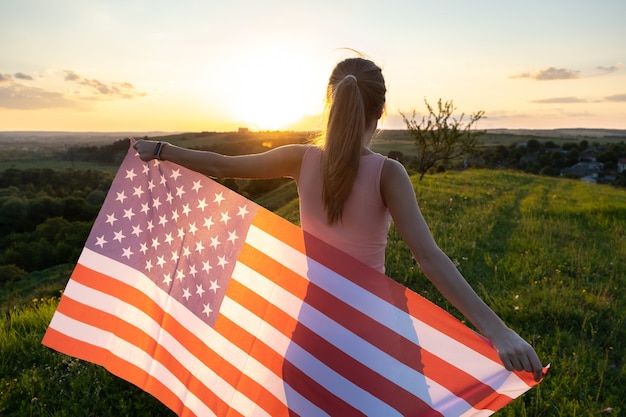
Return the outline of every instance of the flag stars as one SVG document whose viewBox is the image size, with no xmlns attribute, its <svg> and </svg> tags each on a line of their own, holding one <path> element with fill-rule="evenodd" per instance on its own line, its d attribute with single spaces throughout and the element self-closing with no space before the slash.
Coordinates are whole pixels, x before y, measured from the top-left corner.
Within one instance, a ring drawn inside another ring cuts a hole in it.
<svg viewBox="0 0 626 417">
<path fill-rule="evenodd" d="M 171 245 L 171 244 L 173 240 L 172 234 L 171 233 L 167 233 L 165 236 L 165 242 Z"/>
<path fill-rule="evenodd" d="M 123 217 L 128 219 L 129 220 L 133 219 L 131 218 L 136 214 L 132 211 L 132 207 L 131 209 L 124 209 L 124 215 Z"/>
<path fill-rule="evenodd" d="M 218 256 L 218 265 L 222 267 L 222 269 L 225 269 L 225 266 L 229 263 L 226 259 L 226 258 L 225 254 L 224 256 Z"/>
<path fill-rule="evenodd" d="M 214 248 L 215 250 L 221 243 L 219 241 L 217 236 L 213 237 L 211 237 L 211 241 L 210 246 Z"/>
<path fill-rule="evenodd" d="M 213 202 L 218 203 L 216 204 L 221 205 L 221 202 L 225 199 L 222 192 L 215 194 L 215 198 Z"/>
<path fill-rule="evenodd" d="M 140 252 L 145 255 L 148 250 L 147 244 L 144 242 L 142 242 L 140 246 Z"/>
<path fill-rule="evenodd" d="M 160 178 L 160 185 L 165 185 L 167 183 L 167 179 L 166 179 L 165 175 L 161 175 Z"/>
<path fill-rule="evenodd" d="M 164 274 L 163 279 L 163 284 L 166 284 L 164 285 L 169 286 L 172 281 L 171 274 Z"/>
<path fill-rule="evenodd" d="M 125 178 L 130 180 L 132 181 L 137 174 L 134 173 L 134 169 L 131 169 L 126 171 L 126 176 Z"/>
<path fill-rule="evenodd" d="M 144 193 L 143 189 L 139 186 L 138 187 L 134 187 L 133 197 L 134 196 L 141 198 L 142 194 Z"/>
<path fill-rule="evenodd" d="M 189 301 L 187 300 L 191 297 L 191 293 L 190 293 L 188 288 L 184 288 L 186 289 L 183 289 L 183 293 L 182 297 L 186 300 Z"/>
<path fill-rule="evenodd" d="M 142 173 L 147 175 L 150 171 L 150 169 L 148 165 L 149 164 L 144 164 L 143 166 Z"/>
<path fill-rule="evenodd" d="M 134 227 L 133 225 L 133 230 L 132 234 L 138 237 L 143 231 L 139 225 L 135 225 Z"/>
<path fill-rule="evenodd" d="M 209 217 L 204 219 L 204 227 L 205 227 L 209 230 L 210 230 L 212 225 L 214 225 L 214 222 L 212 221 L 212 217 Z"/>
<path fill-rule="evenodd" d="M 242 207 L 239 207 L 239 211 L 238 214 L 242 219 L 250 212 L 247 209 L 247 205 L 246 205 Z"/>
<path fill-rule="evenodd" d="M 209 205 L 206 203 L 206 199 L 202 198 L 204 199 L 198 201 L 198 205 L 197 208 L 204 212 L 205 208 Z"/>
<path fill-rule="evenodd" d="M 179 186 L 181 187 L 176 187 L 176 196 L 180 198 L 181 197 L 185 194 L 184 187 L 185 186 Z"/>
<path fill-rule="evenodd" d="M 164 256 L 158 256 L 157 259 L 157 265 L 161 267 L 163 267 L 163 266 L 166 262 L 164 258 Z"/>
<path fill-rule="evenodd" d="M 107 218 L 106 223 L 110 223 L 108 224 L 113 225 L 117 219 L 114 214 L 111 214 L 107 215 Z"/>
<path fill-rule="evenodd" d="M 195 251 L 199 253 L 203 253 L 202 252 L 205 248 L 201 241 L 197 241 L 199 242 L 196 242 L 196 246 Z"/>
<path fill-rule="evenodd" d="M 153 199 L 153 202 L 152 207 L 158 210 L 159 208 L 162 204 L 160 201 L 161 200 L 157 197 L 158 198 Z"/>
<path fill-rule="evenodd" d="M 236 231 L 232 231 L 231 233 L 230 231 L 228 232 L 229 236 L 227 240 L 231 241 L 231 243 L 235 244 L 235 242 L 238 238 Z"/>
<path fill-rule="evenodd" d="M 178 231 L 178 237 L 181 239 L 185 237 L 185 233 L 183 228 L 179 228 Z"/>
<path fill-rule="evenodd" d="M 147 260 L 146 263 L 145 269 L 149 271 L 150 272 L 153 267 L 151 260 Z"/>
<path fill-rule="evenodd" d="M 183 214 L 185 214 L 188 218 L 190 211 L 191 213 L 191 208 L 190 210 L 189 204 L 185 204 L 184 206 L 183 204 Z"/>
<path fill-rule="evenodd" d="M 180 169 L 177 169 L 173 170 L 170 176 L 171 179 L 177 180 L 182 174 L 180 173 Z"/>
<path fill-rule="evenodd" d="M 196 191 L 197 194 L 202 187 L 203 187 L 200 180 L 196 181 L 194 181 L 193 184 L 192 190 Z"/>
<path fill-rule="evenodd" d="M 198 230 L 194 221 L 194 223 L 189 224 L 189 232 L 194 236 L 197 231 Z"/>
<path fill-rule="evenodd" d="M 195 267 L 195 265 L 190 265 L 189 270 L 190 268 L 189 274 L 193 276 L 195 279 L 195 277 L 198 272 Z"/>
<path fill-rule="evenodd" d="M 120 201 L 118 202 L 123 203 L 126 198 L 127 198 L 124 191 L 120 191 L 122 192 L 116 192 L 117 198 L 116 196 L 116 201 Z"/>
<path fill-rule="evenodd" d="M 212 268 L 209 262 L 210 261 L 204 261 L 202 270 L 208 273 Z"/>
<path fill-rule="evenodd" d="M 217 279 L 215 280 L 211 280 L 210 282 L 210 286 L 209 291 L 214 291 L 212 292 L 217 293 L 217 290 L 221 288 L 220 287 L 218 284 L 218 280 Z"/>
<path fill-rule="evenodd" d="M 175 222 L 177 221 L 180 215 L 179 215 L 177 210 L 173 210 L 171 215 L 171 219 Z"/>
<path fill-rule="evenodd" d="M 189 247 L 184 247 L 183 250 L 183 257 L 184 255 L 186 259 L 187 258 L 191 255 L 190 249 L 189 251 Z"/>
<path fill-rule="evenodd" d="M 166 196 L 166 201 L 171 204 L 174 198 L 171 192 L 168 192 Z"/>
<path fill-rule="evenodd" d="M 154 226 L 152 220 L 149 220 L 147 223 L 147 229 L 151 232 L 153 230 Z"/>
<path fill-rule="evenodd" d="M 148 184 L 148 190 L 151 191 L 153 190 L 155 186 L 153 180 L 150 180 Z"/>
<path fill-rule="evenodd" d="M 100 246 L 102 248 L 107 243 L 109 243 L 104 239 L 104 235 L 100 237 L 97 237 L 97 240 L 95 245 Z"/>
<path fill-rule="evenodd" d="M 176 279 L 180 280 L 181 282 L 183 281 L 185 277 L 184 272 L 180 269 L 178 269 L 176 275 Z"/>
<path fill-rule="evenodd" d="M 164 226 L 167 224 L 167 219 L 166 215 L 161 215 L 159 218 L 159 225 Z"/>
<path fill-rule="evenodd" d="M 127 259 L 131 259 L 130 258 L 134 253 L 132 252 L 130 247 L 123 249 L 123 253 L 122 256 L 126 257 Z"/>
<path fill-rule="evenodd" d="M 202 306 L 204 307 L 203 312 L 207 317 L 209 317 L 212 311 L 212 310 L 209 303 L 206 304 Z"/>
<path fill-rule="evenodd" d="M 177 251 L 172 251 L 171 254 L 171 261 L 176 262 L 178 261 L 179 257 L 179 255 Z"/>
<path fill-rule="evenodd" d="M 228 212 L 223 212 L 222 214 L 221 212 L 221 217 L 220 221 L 224 223 L 226 225 L 231 218 L 230 217 L 228 214 Z"/>
<path fill-rule="evenodd" d="M 150 210 L 148 203 L 142 203 L 142 209 L 140 211 L 145 214 L 147 214 Z"/>
<path fill-rule="evenodd" d="M 124 235 L 122 230 L 119 231 L 114 233 L 114 240 L 116 240 L 121 243 L 122 241 L 126 236 Z"/>
<path fill-rule="evenodd" d="M 160 245 L 159 239 L 157 238 L 153 238 L 152 241 L 152 248 L 157 249 Z"/>
</svg>

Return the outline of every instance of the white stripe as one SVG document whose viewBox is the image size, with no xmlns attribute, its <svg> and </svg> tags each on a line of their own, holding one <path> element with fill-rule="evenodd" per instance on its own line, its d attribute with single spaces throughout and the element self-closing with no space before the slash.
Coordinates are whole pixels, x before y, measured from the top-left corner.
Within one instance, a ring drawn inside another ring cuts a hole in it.
<svg viewBox="0 0 626 417">
<path fill-rule="evenodd" d="M 309 280 L 337 297 L 347 304 L 362 312 L 373 311 L 377 313 L 370 317 L 445 361 L 473 376 L 496 391 L 504 395 L 520 395 L 531 387 L 513 373 L 507 371 L 501 364 L 486 357 L 431 326 L 410 315 L 412 322 L 411 329 L 407 331 L 406 320 L 408 314 L 323 265 L 253 225 L 249 230 L 246 240 L 250 244 L 304 278 Z M 503 383 L 507 384 L 506 390 L 499 390 Z"/>
<path fill-rule="evenodd" d="M 161 382 L 166 381 L 165 386 L 175 395 L 184 402 L 185 406 L 198 415 L 216 416 L 211 410 L 191 392 L 165 367 L 160 363 L 154 360 L 145 352 L 134 345 L 122 339 L 111 333 L 70 318 L 59 312 L 55 312 L 50 324 L 50 327 L 71 338 L 96 346 L 105 348 L 114 355 L 135 365 L 147 372 Z"/>
<path fill-rule="evenodd" d="M 264 380 L 263 386 L 284 404 L 287 404 L 282 380 L 263 365 L 199 319 L 185 307 L 176 301 L 170 298 L 151 281 L 142 274 L 126 265 L 110 259 L 85 248 L 78 262 L 89 268 L 117 279 L 135 288 L 153 299 L 158 306 L 165 310 L 205 344 L 228 362 L 255 381 Z M 122 317 L 148 333 L 160 343 L 165 334 L 179 347 L 170 347 L 170 352 L 213 392 L 227 402 L 234 394 L 231 386 L 224 382 L 225 386 L 218 390 L 219 384 L 208 383 L 209 378 L 217 378 L 222 381 L 212 370 L 199 361 L 172 336 L 161 330 L 159 325 L 148 318 L 151 322 L 149 327 L 143 320 L 138 323 L 134 323 L 134 318 L 137 313 L 144 314 L 134 307 L 105 294 L 91 290 L 106 297 L 102 303 L 93 295 L 80 297 L 77 301 L 121 317 L 122 311 L 128 310 L 128 314 Z M 252 409 L 240 411 L 244 415 L 251 415 Z M 247 398 L 243 401 L 236 401 L 236 403 L 246 404 L 252 402 Z"/>
</svg>

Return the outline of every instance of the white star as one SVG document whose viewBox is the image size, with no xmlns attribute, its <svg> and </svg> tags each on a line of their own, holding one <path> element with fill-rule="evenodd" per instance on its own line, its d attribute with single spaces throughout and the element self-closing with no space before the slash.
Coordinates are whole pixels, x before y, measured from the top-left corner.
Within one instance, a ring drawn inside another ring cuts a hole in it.
<svg viewBox="0 0 626 417">
<path fill-rule="evenodd" d="M 203 253 L 201 252 L 205 249 L 201 241 L 197 242 L 196 243 L 196 248 L 195 250 L 199 253 Z"/>
<path fill-rule="evenodd" d="M 177 269 L 176 279 L 179 279 L 181 282 L 185 277 L 183 271 L 179 269 L 178 271 Z"/>
<path fill-rule="evenodd" d="M 187 259 L 191 254 L 191 253 L 188 247 L 184 247 L 183 250 L 183 257 L 184 255 Z"/>
<path fill-rule="evenodd" d="M 167 262 L 165 261 L 164 256 L 158 256 L 157 261 L 157 265 L 161 267 Z"/>
<path fill-rule="evenodd" d="M 133 230 L 132 234 L 138 236 L 139 236 L 140 233 L 142 233 L 142 231 L 139 225 L 135 225 L 137 226 L 133 226 Z"/>
<path fill-rule="evenodd" d="M 185 194 L 184 187 L 182 186 L 176 188 L 176 193 L 177 197 L 181 197 Z"/>
<path fill-rule="evenodd" d="M 197 275 L 197 269 L 196 271 L 195 265 L 190 265 L 190 271 L 189 273 L 195 278 L 196 273 Z"/>
<path fill-rule="evenodd" d="M 125 193 L 124 191 L 121 192 L 117 192 L 116 195 L 117 193 L 116 201 L 120 201 L 122 204 L 126 198 Z"/>
<path fill-rule="evenodd" d="M 145 174 L 148 174 L 150 170 L 149 166 L 147 165 L 149 164 L 145 164 L 143 167 L 143 172 L 141 173 Z"/>
<path fill-rule="evenodd" d="M 209 217 L 204 219 L 204 225 L 209 231 L 214 222 L 212 221 L 212 217 Z"/>
<path fill-rule="evenodd" d="M 205 261 L 204 263 L 203 261 L 203 266 L 202 270 L 208 273 L 209 273 L 210 269 L 212 269 L 212 267 L 210 265 L 209 261 Z"/>
<path fill-rule="evenodd" d="M 215 194 L 215 198 L 213 202 L 218 203 L 216 204 L 221 205 L 221 202 L 225 199 L 222 192 Z"/>
<path fill-rule="evenodd" d="M 218 245 L 219 247 L 220 243 L 217 236 L 213 237 L 211 237 L 211 241 L 210 246 L 212 246 L 216 250 Z"/>
<path fill-rule="evenodd" d="M 230 232 L 230 231 L 228 232 L 229 236 L 227 240 L 231 241 L 234 245 L 235 242 L 238 238 L 237 234 L 236 236 L 236 231 Z"/>
<path fill-rule="evenodd" d="M 196 181 L 194 181 L 192 189 L 198 193 L 199 189 L 203 187 L 200 180 Z"/>
<path fill-rule="evenodd" d="M 157 239 L 159 238 L 153 238 L 152 241 L 152 248 L 157 249 L 160 244 L 159 240 Z"/>
<path fill-rule="evenodd" d="M 172 202 L 174 198 L 172 194 L 170 193 L 172 192 L 168 192 L 166 196 L 166 199 L 168 203 L 171 203 Z"/>
<path fill-rule="evenodd" d="M 146 214 L 150 211 L 148 203 L 142 203 L 142 207 L 141 212 L 144 212 L 142 213 Z"/>
<path fill-rule="evenodd" d="M 151 232 L 154 227 L 152 220 L 149 220 L 147 223 L 147 229 Z"/>
<path fill-rule="evenodd" d="M 171 254 L 171 259 L 173 262 L 177 262 L 179 258 L 179 256 L 178 252 L 174 251 L 172 251 Z"/>
<path fill-rule="evenodd" d="M 183 294 L 182 297 L 186 299 L 187 301 L 191 295 L 191 293 L 190 293 L 188 288 L 186 288 L 183 290 Z"/>
<path fill-rule="evenodd" d="M 229 217 L 228 212 L 223 212 L 222 214 L 221 212 L 221 217 L 220 221 L 224 223 L 226 225 L 230 219 L 230 215 Z"/>
<path fill-rule="evenodd" d="M 124 209 L 124 218 L 128 218 L 130 221 L 135 214 L 133 213 L 132 208 L 130 209 Z"/>
<path fill-rule="evenodd" d="M 134 169 L 131 169 L 126 171 L 126 179 L 130 179 L 132 181 L 137 174 L 134 173 Z"/>
<path fill-rule="evenodd" d="M 171 274 L 164 274 L 163 278 L 163 282 L 165 285 L 169 285 L 172 281 Z"/>
<path fill-rule="evenodd" d="M 187 217 L 191 211 L 190 207 L 189 209 L 189 204 L 185 204 L 184 206 L 183 204 L 183 215 L 184 213 Z"/>
<path fill-rule="evenodd" d="M 154 200 L 153 198 L 153 205 L 152 203 L 153 208 L 158 209 L 162 203 L 161 203 L 159 198 L 155 198 Z"/>
<path fill-rule="evenodd" d="M 163 215 L 159 217 L 159 225 L 165 226 L 167 222 L 167 220 L 166 215 Z"/>
<path fill-rule="evenodd" d="M 123 230 L 121 230 L 118 232 L 113 233 L 115 234 L 114 240 L 118 240 L 121 244 L 121 241 L 127 236 L 123 235 Z"/>
<path fill-rule="evenodd" d="M 177 180 L 178 177 L 181 176 L 180 169 L 177 169 L 173 170 L 171 175 L 170 178 L 174 178 L 172 179 Z"/>
<path fill-rule="evenodd" d="M 121 256 L 127 257 L 125 258 L 130 259 L 131 255 L 133 255 L 133 252 L 132 252 L 130 247 L 123 249 L 123 255 Z"/>
<path fill-rule="evenodd" d="M 104 239 L 104 235 L 100 237 L 97 237 L 97 240 L 96 245 L 101 246 L 99 247 L 103 248 L 104 244 L 109 243 Z"/>
<path fill-rule="evenodd" d="M 246 217 L 244 216 L 250 212 L 247 210 L 247 206 L 242 206 L 244 207 L 239 207 L 239 210 L 238 215 L 242 217 L 242 218 Z"/>
<path fill-rule="evenodd" d="M 152 191 L 152 190 L 155 186 L 153 182 L 153 180 L 150 180 L 148 184 L 148 190 L 151 191 Z"/>
<path fill-rule="evenodd" d="M 149 272 L 153 268 L 152 264 L 150 260 L 149 259 L 146 263 L 145 269 L 146 268 Z"/>
<path fill-rule="evenodd" d="M 111 215 L 107 215 L 107 218 L 106 223 L 110 223 L 108 224 L 113 225 L 115 221 L 117 221 L 114 214 L 109 214 Z"/>
<path fill-rule="evenodd" d="M 218 280 L 212 280 L 210 283 L 210 288 L 208 289 L 214 291 L 215 294 L 217 291 L 220 287 L 218 284 Z"/>
<path fill-rule="evenodd" d="M 167 182 L 165 175 L 161 175 L 160 178 L 160 185 L 165 185 Z"/>
<path fill-rule="evenodd" d="M 218 256 L 218 265 L 222 267 L 224 269 L 225 267 L 229 262 L 225 260 L 226 256 L 225 255 L 223 256 Z"/>
<path fill-rule="evenodd" d="M 181 238 L 181 239 L 185 237 L 185 233 L 183 228 L 179 228 L 178 231 L 178 237 Z"/>
<path fill-rule="evenodd" d="M 140 252 L 141 252 L 145 255 L 146 251 L 147 253 L 148 248 L 145 242 L 142 242 L 140 246 Z"/>
<path fill-rule="evenodd" d="M 172 219 L 172 220 L 176 222 L 178 220 L 179 216 L 178 212 L 176 211 L 178 210 L 174 210 L 171 215 Z"/>
<path fill-rule="evenodd" d="M 203 199 L 198 201 L 198 209 L 201 209 L 201 211 L 205 211 L 203 210 L 209 205 L 206 203 L 206 199 Z"/>
<path fill-rule="evenodd" d="M 165 238 L 165 242 L 171 245 L 171 243 L 173 240 L 172 234 L 171 233 L 167 233 Z"/>
<path fill-rule="evenodd" d="M 193 235 L 195 235 L 196 231 L 198 230 L 194 222 L 189 225 L 189 232 Z"/>
<path fill-rule="evenodd" d="M 209 303 L 206 304 L 202 306 L 204 306 L 203 313 L 204 313 L 209 317 L 212 310 L 210 307 Z"/>
<path fill-rule="evenodd" d="M 142 197 L 141 196 L 144 192 L 140 186 L 136 187 L 134 187 L 134 191 L 133 195 L 138 197 Z"/>
</svg>

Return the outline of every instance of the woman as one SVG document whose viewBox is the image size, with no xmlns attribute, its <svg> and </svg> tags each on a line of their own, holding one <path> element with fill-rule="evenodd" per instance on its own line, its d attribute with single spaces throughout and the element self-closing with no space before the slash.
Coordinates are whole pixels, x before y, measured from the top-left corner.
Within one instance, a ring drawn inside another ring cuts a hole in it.
<svg viewBox="0 0 626 417">
<path fill-rule="evenodd" d="M 409 247 L 423 272 L 446 298 L 485 336 L 493 343 L 506 369 L 531 372 L 538 382 L 542 375 L 542 364 L 533 348 L 499 318 L 473 290 L 451 261 L 436 244 L 417 204 L 414 189 L 407 173 L 401 163 L 370 151 L 370 142 L 384 109 L 386 89 L 381 69 L 368 59 L 352 58 L 338 63 L 330 77 L 327 89 L 328 117 L 326 128 L 319 145 L 287 145 L 259 154 L 236 156 L 226 156 L 210 152 L 191 150 L 160 142 L 137 141 L 136 148 L 142 160 L 147 161 L 155 158 L 171 161 L 209 176 L 220 178 L 229 177 L 254 179 L 284 177 L 294 178 L 297 182 L 300 199 L 301 227 L 306 231 L 339 248 L 380 271 L 384 271 L 384 255 L 391 219 Z"/>
</svg>

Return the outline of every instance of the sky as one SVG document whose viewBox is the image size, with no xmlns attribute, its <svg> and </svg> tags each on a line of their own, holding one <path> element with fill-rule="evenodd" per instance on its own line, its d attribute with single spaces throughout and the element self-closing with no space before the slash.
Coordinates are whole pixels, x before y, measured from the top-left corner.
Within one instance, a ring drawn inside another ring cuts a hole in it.
<svg viewBox="0 0 626 417">
<path fill-rule="evenodd" d="M 319 129 L 327 79 L 336 62 L 359 53 L 380 64 L 387 83 L 387 114 L 378 126 L 384 129 L 404 128 L 401 113 L 421 119 L 426 110 L 425 101 L 435 105 L 439 99 L 454 102 L 457 118 L 481 111 L 486 113 L 476 126 L 482 129 L 508 128 L 515 129 L 593 128 L 626 129 L 626 0 L 528 0 L 520 3 L 497 0 L 465 1 L 387 0 L 383 2 L 347 0 L 294 1 L 290 0 L 176 0 L 0 0 L 0 130 L 133 132 L 138 131 L 190 132 L 197 131 L 232 131 L 244 126 L 252 130 Z"/>
</svg>

